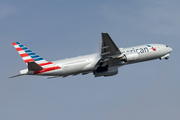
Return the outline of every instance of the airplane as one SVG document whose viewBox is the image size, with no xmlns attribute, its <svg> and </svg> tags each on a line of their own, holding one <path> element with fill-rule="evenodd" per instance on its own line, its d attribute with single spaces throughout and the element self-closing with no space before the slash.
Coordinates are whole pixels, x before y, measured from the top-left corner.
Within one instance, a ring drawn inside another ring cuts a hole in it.
<svg viewBox="0 0 180 120">
<path fill-rule="evenodd" d="M 47 78 L 66 77 L 72 75 L 72 76 L 80 74 L 85 75 L 92 72 L 95 77 L 105 76 L 104 77 L 112 76 L 118 74 L 118 67 L 119 67 L 130 64 L 147 61 L 156 59 L 160 59 L 160 60 L 164 59 L 168 59 L 171 52 L 172 52 L 172 48 L 168 47 L 167 45 L 159 44 L 149 44 L 137 46 L 126 48 L 118 48 L 111 38 L 108 33 L 101 33 L 102 39 L 101 53 L 98 53 L 70 58 L 61 60 L 53 61 L 47 61 L 29 49 L 25 46 L 18 42 L 14 42 L 12 43 L 26 64 L 27 65 L 27 69 L 21 70 L 19 75 L 13 76 L 9 78 L 11 78 L 23 75 L 35 75 L 46 76 Z"/>
</svg>

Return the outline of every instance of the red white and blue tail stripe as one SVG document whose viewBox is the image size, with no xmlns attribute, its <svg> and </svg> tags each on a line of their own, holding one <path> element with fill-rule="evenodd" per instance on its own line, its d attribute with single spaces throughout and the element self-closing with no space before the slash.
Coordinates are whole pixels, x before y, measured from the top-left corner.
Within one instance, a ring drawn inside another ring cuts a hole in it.
<svg viewBox="0 0 180 120">
<path fill-rule="evenodd" d="M 49 71 L 57 69 L 60 69 L 60 67 L 55 65 L 51 62 L 49 62 L 45 60 L 41 57 L 32 51 L 30 50 L 25 46 L 18 42 L 13 42 L 15 43 L 12 43 L 22 58 L 26 64 L 29 62 L 34 62 L 36 63 L 44 69 L 40 71 L 35 71 L 36 74 Z"/>
</svg>

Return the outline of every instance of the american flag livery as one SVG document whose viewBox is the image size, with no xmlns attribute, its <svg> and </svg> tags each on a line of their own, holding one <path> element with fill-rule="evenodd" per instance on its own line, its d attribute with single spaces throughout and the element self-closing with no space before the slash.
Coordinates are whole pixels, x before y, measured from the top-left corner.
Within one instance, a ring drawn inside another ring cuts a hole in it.
<svg viewBox="0 0 180 120">
<path fill-rule="evenodd" d="M 56 65 L 55 65 L 51 62 L 49 62 L 45 60 L 41 57 L 32 51 L 30 50 L 25 46 L 18 42 L 13 42 L 15 43 L 12 43 L 22 58 L 26 64 L 29 62 L 34 62 L 36 63 L 43 68 L 42 70 L 34 71 L 34 74 L 37 74 L 50 71 L 58 69 L 60 69 L 60 67 Z"/>
</svg>

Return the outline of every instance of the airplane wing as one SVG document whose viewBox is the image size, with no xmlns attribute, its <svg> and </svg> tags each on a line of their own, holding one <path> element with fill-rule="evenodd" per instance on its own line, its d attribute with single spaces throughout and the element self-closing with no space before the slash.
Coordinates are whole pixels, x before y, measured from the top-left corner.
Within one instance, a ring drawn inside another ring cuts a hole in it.
<svg viewBox="0 0 180 120">
<path fill-rule="evenodd" d="M 99 62 L 106 62 L 109 64 L 107 65 L 115 64 L 120 62 L 120 59 L 116 59 L 119 58 L 122 53 L 121 52 L 119 49 L 108 34 L 109 33 L 102 33 L 102 41 L 101 54 L 101 58 Z"/>
<path fill-rule="evenodd" d="M 102 33 L 102 39 L 101 54 L 101 58 L 97 63 L 94 69 L 96 72 L 100 72 L 107 71 L 110 66 L 116 65 L 121 62 L 120 56 L 121 57 L 123 55 L 121 51 L 118 48 L 111 38 L 108 34 L 109 33 Z"/>
<path fill-rule="evenodd" d="M 121 53 L 121 52 L 115 44 L 111 38 L 108 34 L 109 33 L 102 33 L 102 43 L 101 52 L 101 56 L 102 58 L 107 57 L 115 56 L 116 55 L 120 55 Z"/>
</svg>

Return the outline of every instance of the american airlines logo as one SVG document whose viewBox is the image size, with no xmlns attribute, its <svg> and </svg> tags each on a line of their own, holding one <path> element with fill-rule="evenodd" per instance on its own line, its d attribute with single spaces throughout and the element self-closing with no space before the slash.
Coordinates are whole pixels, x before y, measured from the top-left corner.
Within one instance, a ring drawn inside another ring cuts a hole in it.
<svg viewBox="0 0 180 120">
<path fill-rule="evenodd" d="M 123 51 L 121 52 L 123 53 L 136 52 L 140 53 L 144 53 L 149 52 L 150 49 L 153 49 L 151 50 L 156 51 L 156 48 L 149 46 L 151 45 L 145 45 L 148 47 L 140 48 L 136 48 L 138 49 L 133 48 L 129 50 Z"/>
</svg>

